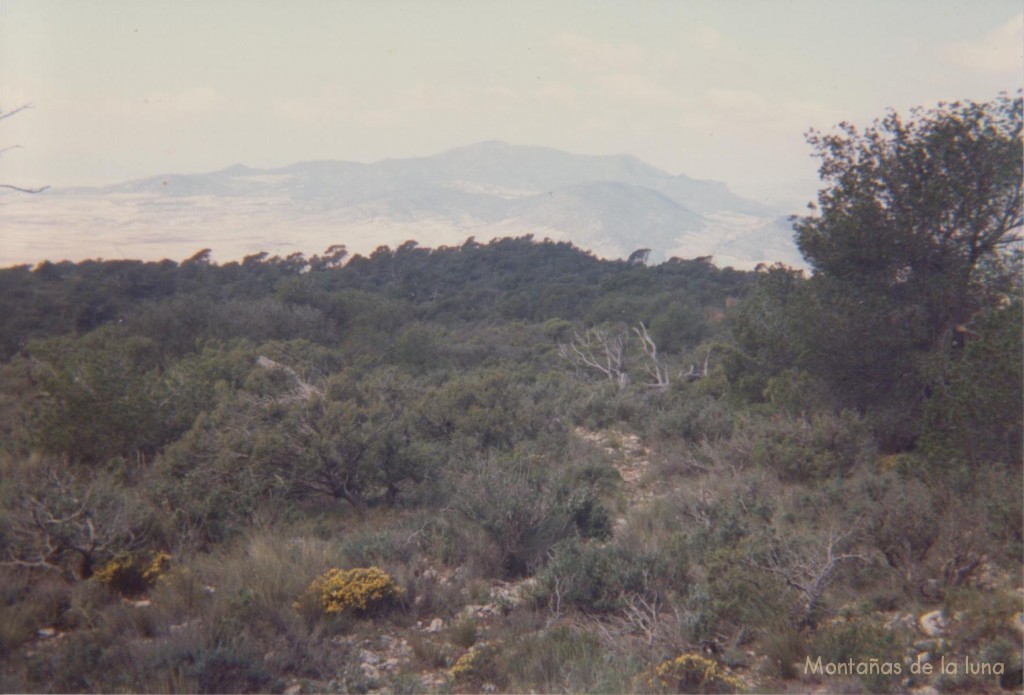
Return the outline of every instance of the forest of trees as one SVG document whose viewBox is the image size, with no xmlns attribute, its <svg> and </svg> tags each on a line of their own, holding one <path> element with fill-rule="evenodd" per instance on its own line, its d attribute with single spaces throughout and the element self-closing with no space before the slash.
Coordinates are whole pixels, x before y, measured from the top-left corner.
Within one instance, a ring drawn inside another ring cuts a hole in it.
<svg viewBox="0 0 1024 695">
<path fill-rule="evenodd" d="M 217 265 L 206 248 L 186 260 L 50 262 L 0 269 L 0 692 L 479 692 L 904 691 L 925 685 L 962 692 L 1020 687 L 1022 528 L 1022 102 L 1019 95 L 982 103 L 954 103 L 808 137 L 821 163 L 822 192 L 809 214 L 793 221 L 810 274 L 778 265 L 747 272 L 718 268 L 707 258 L 648 265 L 642 248 L 625 261 L 602 260 L 571 245 L 524 236 L 429 250 L 412 242 L 351 258 L 342 245 L 310 257 L 256 255 Z M 817 672 L 807 664 L 866 664 L 873 659 L 888 669 Z M 965 657 L 989 670 L 970 672 Z"/>
</svg>

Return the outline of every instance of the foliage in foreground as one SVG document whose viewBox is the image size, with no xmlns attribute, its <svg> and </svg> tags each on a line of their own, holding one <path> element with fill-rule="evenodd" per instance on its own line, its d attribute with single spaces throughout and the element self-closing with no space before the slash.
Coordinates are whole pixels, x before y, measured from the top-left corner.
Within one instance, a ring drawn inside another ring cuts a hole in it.
<svg viewBox="0 0 1024 695">
<path fill-rule="evenodd" d="M 744 273 L 679 258 L 657 266 L 597 259 L 571 246 L 523 238 L 424 250 L 413 242 L 348 260 L 342 246 L 312 258 L 254 256 L 218 267 L 204 251 L 185 261 L 50 263 L 0 273 L 0 691 L 418 691 L 721 691 L 822 688 L 798 667 L 802 659 L 986 659 L 1012 673 L 1020 667 L 1019 597 L 1008 590 L 1021 565 L 1021 294 L 1018 243 L 1020 215 L 1020 98 L 958 105 L 810 138 L 822 161 L 821 211 L 796 225 L 815 276 L 779 267 Z M 867 678 L 823 685 L 874 691 L 996 687 L 995 681 L 968 673 L 957 679 Z M 968 162 L 982 177 L 976 191 L 955 176 Z"/>
</svg>

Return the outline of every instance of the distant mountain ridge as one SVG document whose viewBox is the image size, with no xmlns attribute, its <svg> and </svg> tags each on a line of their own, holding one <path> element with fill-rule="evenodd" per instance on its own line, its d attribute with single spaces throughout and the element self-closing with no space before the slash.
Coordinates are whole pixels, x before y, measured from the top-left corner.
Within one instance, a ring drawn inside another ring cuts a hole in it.
<svg viewBox="0 0 1024 695">
<path fill-rule="evenodd" d="M 117 248 L 139 243 L 165 247 L 169 232 L 184 245 L 189 229 L 198 236 L 193 246 L 211 246 L 219 256 L 235 253 L 301 251 L 313 253 L 340 242 L 357 252 L 414 239 L 424 246 L 458 243 L 471 235 L 481 239 L 526 234 L 569 241 L 605 257 L 625 257 L 638 248 L 649 248 L 654 262 L 673 256 L 712 255 L 717 263 L 749 267 L 761 262 L 800 263 L 788 228 L 781 228 L 770 208 L 732 193 L 725 184 L 670 174 L 629 155 L 578 155 L 551 148 L 488 141 L 444 151 L 432 156 L 362 163 L 330 160 L 301 162 L 277 168 L 259 169 L 239 164 L 214 172 L 156 176 L 103 187 L 63 189 L 47 199 L 94 212 L 75 229 L 110 222 L 98 235 L 114 243 L 117 228 L 127 233 Z M 33 218 L 30 223 L 38 230 L 46 221 Z M 75 221 L 73 216 L 64 215 L 61 224 Z M 91 254 L 111 257 L 109 250 Z"/>
<path fill-rule="evenodd" d="M 210 173 L 156 176 L 94 189 L 75 189 L 134 193 L 149 192 L 173 195 L 192 195 L 206 193 L 221 195 L 253 195 L 275 190 L 286 191 L 299 198 L 327 197 L 339 201 L 352 202 L 363 198 L 410 189 L 444 187 L 464 182 L 473 182 L 492 187 L 538 193 L 591 183 L 616 182 L 653 190 L 698 213 L 724 209 L 758 215 L 769 213 L 767 206 L 734 195 L 724 183 L 692 179 L 682 174 L 675 176 L 649 165 L 630 155 L 577 155 L 550 148 L 512 145 L 499 141 L 486 141 L 478 144 L 451 149 L 434 156 L 403 159 L 386 159 L 371 163 L 325 160 L 307 161 L 270 169 L 257 169 L 240 164 Z"/>
</svg>

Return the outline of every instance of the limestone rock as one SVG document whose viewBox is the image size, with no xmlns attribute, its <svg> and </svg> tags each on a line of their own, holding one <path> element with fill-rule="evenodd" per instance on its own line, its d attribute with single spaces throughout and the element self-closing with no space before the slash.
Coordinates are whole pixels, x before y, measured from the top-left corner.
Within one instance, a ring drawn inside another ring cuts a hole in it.
<svg viewBox="0 0 1024 695">
<path fill-rule="evenodd" d="M 943 635 L 947 627 L 947 622 L 942 610 L 936 610 L 921 615 L 918 621 L 918 625 L 921 631 L 927 636 L 933 638 L 939 637 Z"/>
</svg>

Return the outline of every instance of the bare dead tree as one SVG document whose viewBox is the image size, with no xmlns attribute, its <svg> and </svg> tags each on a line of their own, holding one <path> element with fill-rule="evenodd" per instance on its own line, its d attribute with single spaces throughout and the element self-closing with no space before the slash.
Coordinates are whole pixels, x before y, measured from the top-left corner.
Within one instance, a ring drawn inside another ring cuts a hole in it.
<svg viewBox="0 0 1024 695">
<path fill-rule="evenodd" d="M 628 377 L 625 368 L 626 333 L 613 333 L 607 330 L 592 327 L 582 334 L 574 330 L 573 339 L 568 343 L 559 345 L 559 355 L 576 366 L 596 371 L 620 389 L 625 388 L 628 382 Z"/>
<path fill-rule="evenodd" d="M 835 579 L 841 566 L 851 562 L 867 562 L 868 558 L 860 553 L 839 551 L 848 541 L 852 532 L 838 534 L 830 527 L 827 537 L 816 542 L 793 543 L 786 547 L 770 544 L 764 555 L 754 563 L 758 568 L 779 577 L 785 584 L 799 593 L 804 603 L 799 623 L 801 627 L 814 625 L 820 612 L 824 592 Z"/>
<path fill-rule="evenodd" d="M 6 528 L 6 544 L 0 564 L 52 572 L 72 581 L 90 578 L 98 563 L 120 552 L 136 550 L 144 545 L 144 514 L 141 506 L 130 496 L 115 489 L 116 483 L 100 478 L 84 481 L 52 467 L 45 471 L 43 481 L 25 482 L 13 506 L 5 511 L 3 521 Z"/>
<path fill-rule="evenodd" d="M 293 380 L 294 386 L 291 394 L 286 397 L 279 397 L 279 399 L 284 401 L 293 400 L 306 401 L 310 400 L 313 396 L 322 394 L 321 390 L 315 386 L 303 380 L 299 374 L 292 368 L 277 362 L 265 356 L 261 355 L 257 359 L 257 365 L 266 369 L 273 370 L 279 370 L 286 374 Z"/>
<path fill-rule="evenodd" d="M 660 390 L 667 390 L 670 386 L 670 371 L 660 360 L 655 342 L 651 337 L 644 323 L 640 322 L 638 326 L 632 329 L 640 340 L 643 351 L 647 358 L 646 370 L 653 380 L 648 386 Z"/>
<path fill-rule="evenodd" d="M 711 349 L 709 348 L 704 361 L 702 369 L 698 369 L 696 363 L 692 364 L 689 371 L 680 375 L 684 378 L 691 382 L 698 380 L 707 376 L 708 374 Z"/>
<path fill-rule="evenodd" d="M 714 525 L 713 505 L 706 489 L 702 485 L 699 489 L 696 500 L 686 500 L 680 510 L 684 514 L 693 519 L 707 530 L 710 531 Z M 706 467 L 703 471 L 707 472 L 711 469 Z"/>
<path fill-rule="evenodd" d="M 45 186 L 36 188 L 27 188 L 4 183 L 0 183 L 0 188 L 8 189 L 24 193 L 34 194 L 39 193 L 49 188 L 49 186 Z M 0 111 L 0 121 L 9 118 L 22 111 L 32 108 L 32 104 L 23 104 L 23 105 L 9 111 L 5 112 Z M 20 149 L 20 145 L 13 145 L 0 148 L 0 155 L 14 149 Z"/>
<path fill-rule="evenodd" d="M 625 619 L 635 632 L 643 635 L 648 646 L 653 645 L 657 636 L 660 618 L 664 608 L 664 603 L 659 593 L 655 591 L 652 596 L 646 597 L 638 594 L 634 594 L 626 598 L 624 611 Z"/>
</svg>

